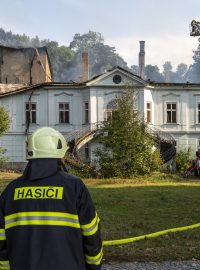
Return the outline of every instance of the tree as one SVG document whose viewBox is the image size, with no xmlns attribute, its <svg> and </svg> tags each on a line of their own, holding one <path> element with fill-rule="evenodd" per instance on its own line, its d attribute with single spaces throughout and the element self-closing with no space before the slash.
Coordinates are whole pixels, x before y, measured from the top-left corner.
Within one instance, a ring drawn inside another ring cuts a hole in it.
<svg viewBox="0 0 200 270">
<path fill-rule="evenodd" d="M 146 79 L 149 79 L 156 82 L 164 82 L 164 78 L 162 74 L 161 74 L 157 65 L 146 65 L 145 68 L 145 73 Z"/>
<path fill-rule="evenodd" d="M 35 36 L 35 37 L 31 39 L 31 45 L 34 47 L 40 47 L 41 46 L 41 42 L 38 36 Z"/>
<path fill-rule="evenodd" d="M 186 75 L 188 70 L 188 66 L 186 64 L 182 63 L 180 63 L 177 67 L 174 80 L 177 82 L 182 83 L 186 82 Z"/>
<path fill-rule="evenodd" d="M 7 32 L 0 28 L 0 43 L 6 46 L 10 46 L 14 47 L 21 46 L 32 46 L 30 37 L 26 36 L 25 34 L 21 35 L 17 34 L 13 34 L 11 31 Z"/>
<path fill-rule="evenodd" d="M 194 83 L 200 83 L 200 43 L 199 43 L 196 51 L 194 51 L 194 53 L 193 57 L 194 63 L 190 66 L 187 76 L 186 80 L 187 80 Z"/>
<path fill-rule="evenodd" d="M 0 106 L 0 136 L 1 136 L 8 131 L 10 124 L 9 114 L 7 110 L 4 107 Z M 3 148 L 0 147 L 0 167 L 4 162 L 5 160 L 3 156 L 4 151 Z"/>
<path fill-rule="evenodd" d="M 130 69 L 130 71 L 136 75 L 139 75 L 139 69 L 138 65 L 132 65 Z"/>
<path fill-rule="evenodd" d="M 81 76 L 78 73 L 78 66 L 77 63 L 80 62 L 80 56 L 82 52 L 88 52 L 89 56 L 90 73 L 91 77 L 92 77 L 105 71 L 106 70 L 111 68 L 115 66 L 120 66 L 124 68 L 127 68 L 127 64 L 116 52 L 116 51 L 115 47 L 112 47 L 108 45 L 104 44 L 104 40 L 103 36 L 99 33 L 91 31 L 87 33 L 82 35 L 76 33 L 73 39 L 73 40 L 70 44 L 70 49 L 71 49 L 75 52 L 75 56 L 72 60 L 69 65 L 69 67 L 71 66 L 74 70 L 74 67 L 77 67 L 77 69 L 76 78 Z M 71 74 L 70 70 L 68 74 Z"/>
<path fill-rule="evenodd" d="M 68 66 L 70 61 L 74 56 L 74 54 L 72 50 L 68 47 L 64 46 L 59 46 L 59 44 L 57 42 L 48 40 L 45 40 L 41 41 L 42 46 L 46 46 L 48 51 L 49 56 L 52 66 L 54 78 L 55 81 L 58 81 L 63 82 L 68 80 L 67 75 Z"/>
<path fill-rule="evenodd" d="M 163 72 L 172 71 L 172 67 L 173 69 L 171 62 L 170 61 L 166 61 L 163 65 Z"/>
<path fill-rule="evenodd" d="M 167 82 L 171 82 L 172 74 L 172 66 L 170 61 L 166 61 L 163 65 L 163 75 L 166 83 Z"/>
<path fill-rule="evenodd" d="M 75 34 L 73 40 L 70 44 L 70 49 L 71 49 L 77 52 L 78 51 L 84 51 L 90 49 L 99 44 L 104 43 L 104 39 L 102 35 L 99 33 L 91 31 L 89 31 L 89 32 L 82 35 L 78 34 L 80 33 Z"/>
<path fill-rule="evenodd" d="M 96 150 L 96 154 L 100 168 L 100 172 L 103 177 L 122 177 L 129 178 L 133 176 L 147 174 L 158 169 L 162 164 L 159 151 L 153 151 L 154 140 L 146 131 L 146 125 L 136 109 L 136 93 L 132 87 L 128 86 L 123 89 L 120 97 L 116 97 L 116 110 L 113 111 L 112 117 L 106 122 L 103 130 L 103 134 L 108 136 L 101 136 L 99 140 L 103 147 Z"/>
</svg>

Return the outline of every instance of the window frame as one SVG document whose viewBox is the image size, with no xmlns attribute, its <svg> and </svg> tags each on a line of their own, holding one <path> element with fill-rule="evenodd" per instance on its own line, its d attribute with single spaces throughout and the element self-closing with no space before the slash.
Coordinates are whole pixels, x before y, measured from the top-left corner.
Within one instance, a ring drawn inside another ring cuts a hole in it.
<svg viewBox="0 0 200 270">
<path fill-rule="evenodd" d="M 177 113 L 178 109 L 177 102 L 166 102 L 166 124 L 178 124 L 178 118 L 177 120 L 178 115 Z M 170 121 L 168 121 L 168 112 L 171 112 Z M 173 112 L 175 112 L 175 120 L 173 123 Z M 175 105 L 176 107 L 177 108 L 173 109 L 172 105 Z M 171 105 L 171 108 L 168 109 L 168 105 Z"/>
<path fill-rule="evenodd" d="M 152 124 L 152 102 L 148 101 L 146 103 L 146 122 L 150 124 L 151 122 Z M 148 121 L 148 113 L 150 113 L 150 121 Z M 150 104 L 150 108 L 148 108 L 148 104 Z"/>
<path fill-rule="evenodd" d="M 107 103 L 107 104 L 104 111 L 104 121 L 108 121 L 108 120 L 112 121 L 113 117 L 113 113 L 116 111 L 117 107 L 117 99 L 115 98 L 113 99 L 112 99 L 108 102 Z"/>
<path fill-rule="evenodd" d="M 31 124 L 37 124 L 37 102 L 25 102 L 25 122 L 27 123 L 29 122 Z M 33 114 L 35 114 L 35 120 L 33 123 Z M 32 105 L 35 105 L 35 109 L 32 109 Z M 28 119 L 27 114 L 29 114 L 29 121 Z M 30 108 L 30 104 L 31 106 L 31 111 Z M 27 107 L 28 104 L 28 109 Z"/>
<path fill-rule="evenodd" d="M 88 124 L 89 123 L 89 119 L 90 115 L 89 114 L 89 103 L 90 102 L 86 101 L 84 103 L 84 124 Z M 86 105 L 87 103 L 87 107 L 86 109 Z"/>
<path fill-rule="evenodd" d="M 70 103 L 68 102 L 58 102 L 58 124 L 70 124 Z M 62 122 L 60 121 L 61 117 L 60 119 L 60 113 L 62 113 L 64 121 Z M 63 108 L 60 108 L 60 105 L 64 105 Z M 67 117 L 66 116 L 65 113 L 68 112 L 68 117 Z M 65 108 L 65 105 L 68 105 L 68 108 Z M 69 118 L 67 120 L 69 121 L 66 121 L 66 118 L 67 118 Z"/>
</svg>

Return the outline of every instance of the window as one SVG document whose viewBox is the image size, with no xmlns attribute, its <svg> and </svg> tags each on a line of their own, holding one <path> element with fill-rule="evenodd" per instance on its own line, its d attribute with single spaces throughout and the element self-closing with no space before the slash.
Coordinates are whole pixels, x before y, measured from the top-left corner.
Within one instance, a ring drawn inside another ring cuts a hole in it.
<svg viewBox="0 0 200 270">
<path fill-rule="evenodd" d="M 106 120 L 108 121 L 112 120 L 112 110 L 107 110 L 106 115 Z"/>
<path fill-rule="evenodd" d="M 113 81 L 116 85 L 117 84 L 121 83 L 122 79 L 120 75 L 116 75 L 113 77 Z"/>
<path fill-rule="evenodd" d="M 117 108 L 117 101 L 115 100 L 111 100 L 107 105 L 107 107 L 105 113 L 105 121 L 113 120 L 112 119 L 114 114 Z"/>
<path fill-rule="evenodd" d="M 147 102 L 146 105 L 146 119 L 147 123 L 151 123 L 151 102 Z"/>
<path fill-rule="evenodd" d="M 167 123 L 177 123 L 177 104 L 175 103 L 169 103 L 165 104 L 167 105 Z"/>
<path fill-rule="evenodd" d="M 87 102 L 85 102 L 85 121 L 83 122 L 88 123 L 89 123 L 89 103 Z"/>
<path fill-rule="evenodd" d="M 69 123 L 69 103 L 59 103 L 59 123 Z"/>
<path fill-rule="evenodd" d="M 37 109 L 36 103 L 26 103 L 26 123 L 36 123 L 36 107 Z"/>
<path fill-rule="evenodd" d="M 200 103 L 198 103 L 198 123 L 200 123 Z"/>
</svg>

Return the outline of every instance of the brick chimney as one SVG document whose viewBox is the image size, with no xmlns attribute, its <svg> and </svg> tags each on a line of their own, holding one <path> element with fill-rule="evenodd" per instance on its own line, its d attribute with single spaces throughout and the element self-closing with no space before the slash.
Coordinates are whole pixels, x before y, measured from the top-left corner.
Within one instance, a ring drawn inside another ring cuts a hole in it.
<svg viewBox="0 0 200 270">
<path fill-rule="evenodd" d="M 89 59 L 88 54 L 87 52 L 83 52 L 82 55 L 82 70 L 81 77 L 81 81 L 84 82 L 89 80 Z"/>
<path fill-rule="evenodd" d="M 170 83 L 171 82 L 171 78 L 172 72 L 168 70 L 164 72 L 164 76 L 165 80 L 166 83 Z"/>
<path fill-rule="evenodd" d="M 139 60 L 139 76 L 143 79 L 145 79 L 145 41 L 140 41 L 140 45 Z"/>
</svg>

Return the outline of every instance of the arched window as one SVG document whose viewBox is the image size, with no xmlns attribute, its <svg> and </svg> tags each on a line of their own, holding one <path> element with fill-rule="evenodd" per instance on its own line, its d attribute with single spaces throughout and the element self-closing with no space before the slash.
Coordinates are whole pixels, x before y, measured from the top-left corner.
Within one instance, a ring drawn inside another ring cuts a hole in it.
<svg viewBox="0 0 200 270">
<path fill-rule="evenodd" d="M 118 100 L 114 99 L 109 102 L 108 103 L 106 107 L 105 114 L 105 119 L 106 121 L 112 119 L 114 111 L 117 109 L 117 101 Z"/>
</svg>

